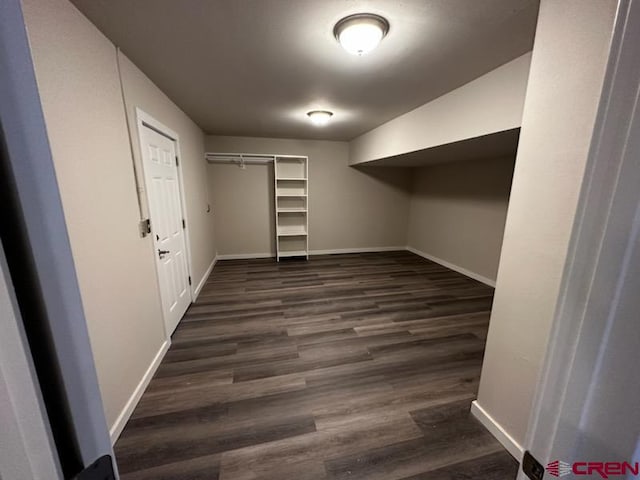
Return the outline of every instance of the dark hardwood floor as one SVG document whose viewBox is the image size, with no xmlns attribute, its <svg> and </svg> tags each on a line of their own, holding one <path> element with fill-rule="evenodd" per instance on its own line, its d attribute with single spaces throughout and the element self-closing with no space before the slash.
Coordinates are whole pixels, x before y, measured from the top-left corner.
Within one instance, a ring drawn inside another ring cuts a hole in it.
<svg viewBox="0 0 640 480">
<path fill-rule="evenodd" d="M 289 261 L 278 264 L 273 260 L 222 261 L 217 264 L 196 304 L 192 305 L 174 335 L 170 349 L 115 447 L 122 479 L 255 480 L 319 480 L 342 479 L 393 480 L 514 479 L 518 465 L 500 445 L 469 413 L 470 403 L 476 397 L 493 289 L 408 252 L 313 257 L 309 262 Z"/>
</svg>

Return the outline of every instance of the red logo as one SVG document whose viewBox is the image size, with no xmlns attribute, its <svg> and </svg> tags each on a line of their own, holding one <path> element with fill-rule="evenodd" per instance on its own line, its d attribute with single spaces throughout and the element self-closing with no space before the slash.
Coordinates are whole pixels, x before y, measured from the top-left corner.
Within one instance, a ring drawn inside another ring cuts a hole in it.
<svg viewBox="0 0 640 480">
<path fill-rule="evenodd" d="M 570 474 L 572 471 L 571 465 L 565 462 L 559 460 L 555 460 L 555 461 L 548 463 L 546 469 L 551 476 L 557 477 L 561 477 Z"/>
<path fill-rule="evenodd" d="M 572 464 L 559 460 L 555 460 L 547 464 L 546 470 L 551 476 L 558 477 L 562 477 L 572 473 L 577 476 L 598 475 L 600 478 L 607 479 L 611 476 L 632 474 L 636 476 L 640 474 L 640 464 L 636 462 L 632 464 L 628 462 L 575 462 Z"/>
</svg>

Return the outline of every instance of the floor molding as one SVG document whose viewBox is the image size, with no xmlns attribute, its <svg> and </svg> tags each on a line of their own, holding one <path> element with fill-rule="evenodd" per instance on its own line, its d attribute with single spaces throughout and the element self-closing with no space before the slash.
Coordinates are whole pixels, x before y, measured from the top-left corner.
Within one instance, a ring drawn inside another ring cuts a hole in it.
<svg viewBox="0 0 640 480">
<path fill-rule="evenodd" d="M 162 345 L 136 388 L 113 425 L 110 429 L 111 444 L 115 444 L 143 394 L 152 378 L 159 366 L 170 346 L 170 340 L 166 339 Z"/>
<path fill-rule="evenodd" d="M 395 251 L 403 251 L 407 248 L 403 246 L 394 246 L 392 247 L 374 247 L 352 248 L 337 249 L 315 250 L 309 250 L 309 256 L 319 255 L 340 254 L 369 253 Z M 275 258 L 275 253 L 250 253 L 248 254 L 230 254 L 218 255 L 217 259 L 220 260 L 257 259 L 266 258 Z"/>
<path fill-rule="evenodd" d="M 343 254 L 366 253 L 397 251 L 409 251 L 424 258 L 439 264 L 480 282 L 495 288 L 496 282 L 493 280 L 437 257 L 425 253 L 409 246 L 387 246 L 383 247 L 372 247 L 314 250 L 309 251 L 309 256 L 324 255 Z M 216 260 L 235 260 L 252 259 L 275 258 L 275 254 L 271 253 L 249 253 L 247 254 L 229 254 L 217 255 Z"/>
<path fill-rule="evenodd" d="M 432 261 L 448 268 L 480 282 L 495 288 L 496 284 L 495 280 L 490 279 L 481 275 L 449 262 L 445 260 L 439 258 L 428 254 L 409 246 L 408 245 L 405 249 L 428 260 Z"/>
<path fill-rule="evenodd" d="M 200 293 L 211 273 L 218 259 L 218 255 L 216 254 L 207 270 L 193 292 L 193 301 L 196 301 Z"/>
<path fill-rule="evenodd" d="M 231 260 L 252 259 L 271 258 L 275 258 L 275 254 L 269 253 L 250 253 L 246 254 L 223 254 L 217 256 L 217 260 Z"/>
<path fill-rule="evenodd" d="M 339 249 L 317 250 L 310 250 L 309 253 L 311 255 L 321 255 L 342 254 L 365 253 L 385 252 L 392 251 L 401 251 L 406 250 L 406 247 L 396 246 L 391 247 L 374 247 L 352 248 Z"/>
<path fill-rule="evenodd" d="M 521 462 L 523 457 L 524 451 L 521 445 L 506 432 L 502 426 L 498 423 L 480 406 L 476 400 L 471 403 L 471 412 L 474 417 L 479 420 L 482 424 L 504 447 L 518 462 Z"/>
</svg>

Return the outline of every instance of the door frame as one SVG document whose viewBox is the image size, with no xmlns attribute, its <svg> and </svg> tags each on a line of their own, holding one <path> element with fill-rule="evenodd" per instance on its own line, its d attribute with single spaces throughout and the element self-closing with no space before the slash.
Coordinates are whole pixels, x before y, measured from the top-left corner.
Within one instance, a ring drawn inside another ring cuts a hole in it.
<svg viewBox="0 0 640 480">
<path fill-rule="evenodd" d="M 568 426 L 579 424 L 581 417 L 590 411 L 589 391 L 598 381 L 598 358 L 612 345 L 606 332 L 625 319 L 619 311 L 619 294 L 625 286 L 638 281 L 638 272 L 628 268 L 626 256 L 633 242 L 637 240 L 640 223 L 637 187 L 630 179 L 637 179 L 640 175 L 638 131 L 640 127 L 640 57 L 636 54 L 640 34 L 640 0 L 619 0 L 609 62 L 602 92 L 581 193 L 559 297 L 543 367 L 538 383 L 523 447 L 544 465 L 576 445 L 578 431 L 569 432 Z M 527 476 L 520 470 L 518 479 L 525 480 Z"/>
<path fill-rule="evenodd" d="M 23 325 L 18 304 L 14 293 L 12 280 L 2 246 L 0 241 L 0 324 L 2 331 L 0 338 L 0 422 L 3 426 L 3 438 L 0 450 L 0 478 L 10 478 L 22 475 L 26 477 L 41 480 L 48 479 L 62 480 L 63 476 L 47 413 Z"/>
<path fill-rule="evenodd" d="M 0 194 L 3 198 L 0 217 L 8 220 L 9 228 L 0 227 L 0 235 L 17 305 L 24 320 L 23 326 L 34 369 L 31 373 L 38 382 L 46 415 L 54 443 L 55 451 L 27 451 L 34 472 L 42 472 L 37 478 L 57 478 L 55 473 L 41 461 L 45 455 L 53 456 L 57 454 L 62 475 L 69 479 L 104 455 L 114 456 L 106 420 L 79 287 L 43 112 L 20 0 L 0 1 L 0 42 L 5 47 L 0 49 Z M 35 419 L 21 415 L 20 421 L 25 441 L 32 445 L 38 440 L 29 424 Z M 24 372 L 23 381 L 27 381 L 29 375 L 25 368 L 21 368 Z M 41 415 L 34 408 L 31 415 Z M 29 408 L 26 403 L 19 408 Z"/>
<path fill-rule="evenodd" d="M 190 230 L 190 223 L 186 206 L 186 201 L 184 183 L 184 177 L 182 169 L 183 163 L 179 137 L 177 133 L 138 107 L 136 109 L 136 121 L 140 158 L 140 163 L 142 184 L 137 187 L 143 187 L 146 200 L 149 219 L 151 220 L 150 197 L 146 180 L 143 147 L 144 143 L 143 132 L 143 128 L 150 128 L 160 134 L 168 138 L 175 143 L 176 150 L 176 154 L 178 158 L 177 168 L 178 176 L 178 182 L 180 193 L 181 212 L 186 224 L 184 229 L 186 258 L 187 262 L 187 271 L 191 281 L 189 288 L 189 294 L 191 303 L 193 303 L 195 297 L 194 293 L 192 261 L 189 230 Z M 160 274 L 155 256 L 155 250 L 152 239 L 151 248 L 156 274 L 156 279 L 159 293 L 162 294 L 160 282 Z M 163 326 L 165 333 L 165 338 L 170 339 L 171 335 L 166 328 L 166 322 L 165 313 L 163 309 Z"/>
</svg>

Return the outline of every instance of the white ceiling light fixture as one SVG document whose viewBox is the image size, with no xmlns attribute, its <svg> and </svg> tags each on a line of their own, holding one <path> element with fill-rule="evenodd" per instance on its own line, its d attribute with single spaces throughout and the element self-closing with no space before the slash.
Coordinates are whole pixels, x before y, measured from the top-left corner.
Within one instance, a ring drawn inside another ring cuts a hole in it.
<svg viewBox="0 0 640 480">
<path fill-rule="evenodd" d="M 324 126 L 328 124 L 333 114 L 332 112 L 324 110 L 315 110 L 307 113 L 307 115 L 310 119 L 313 124 L 317 126 Z"/>
<path fill-rule="evenodd" d="M 385 18 L 378 15 L 367 13 L 361 13 L 348 16 L 340 20 L 334 27 L 334 35 L 343 48 L 348 52 L 355 55 L 364 55 L 374 50 L 389 31 L 389 23 Z"/>
</svg>

